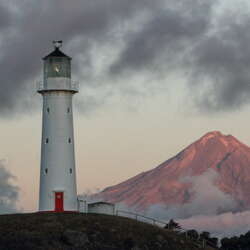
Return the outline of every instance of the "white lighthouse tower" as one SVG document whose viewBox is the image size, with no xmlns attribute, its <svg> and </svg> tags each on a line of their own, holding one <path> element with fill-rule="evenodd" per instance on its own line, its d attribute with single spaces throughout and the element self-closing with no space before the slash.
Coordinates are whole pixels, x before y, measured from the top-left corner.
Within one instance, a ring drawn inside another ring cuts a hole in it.
<svg viewBox="0 0 250 250">
<path fill-rule="evenodd" d="M 63 41 L 55 41 L 54 44 L 55 47 L 53 52 L 43 58 L 44 62 L 44 78 L 38 89 L 38 93 L 42 94 L 43 100 L 43 111 L 42 132 L 41 155 L 40 182 L 39 212 L 54 212 L 77 211 L 77 202 L 76 179 L 75 163 L 74 142 L 73 117 L 72 101 L 73 95 L 78 92 L 78 87 L 71 80 L 71 58 L 63 53 L 60 49 Z"/>
</svg>

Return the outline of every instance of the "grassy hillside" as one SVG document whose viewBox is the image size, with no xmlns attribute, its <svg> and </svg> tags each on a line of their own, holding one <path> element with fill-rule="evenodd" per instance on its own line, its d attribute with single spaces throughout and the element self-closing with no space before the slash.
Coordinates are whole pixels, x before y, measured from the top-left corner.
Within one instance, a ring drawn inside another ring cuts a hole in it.
<svg viewBox="0 0 250 250">
<path fill-rule="evenodd" d="M 0 250 L 34 250 L 38 249 L 45 250 L 76 250 L 80 249 L 97 250 L 121 250 L 125 249 L 142 250 L 195 250 L 199 249 L 194 242 L 188 240 L 174 232 L 163 229 L 127 218 L 106 215 L 82 214 L 53 214 L 46 213 L 42 214 L 26 214 L 4 215 L 0 215 Z"/>
</svg>

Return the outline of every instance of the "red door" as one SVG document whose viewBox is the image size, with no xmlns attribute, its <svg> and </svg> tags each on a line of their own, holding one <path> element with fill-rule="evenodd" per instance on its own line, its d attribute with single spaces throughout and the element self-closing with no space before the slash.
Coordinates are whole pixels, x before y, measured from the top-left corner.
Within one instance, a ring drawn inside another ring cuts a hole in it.
<svg viewBox="0 0 250 250">
<path fill-rule="evenodd" d="M 64 210 L 64 193 L 62 192 L 55 192 L 55 212 L 63 212 Z"/>
</svg>

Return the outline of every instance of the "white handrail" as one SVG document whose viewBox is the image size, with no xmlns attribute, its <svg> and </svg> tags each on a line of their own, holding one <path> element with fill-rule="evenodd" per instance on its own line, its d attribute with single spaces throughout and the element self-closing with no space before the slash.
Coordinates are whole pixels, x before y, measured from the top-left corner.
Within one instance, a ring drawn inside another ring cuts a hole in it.
<svg viewBox="0 0 250 250">
<path fill-rule="evenodd" d="M 135 213 L 122 210 L 117 210 L 116 213 L 118 216 L 120 212 L 120 214 L 126 214 L 135 216 L 136 221 L 137 220 L 140 220 L 140 218 L 146 219 L 147 220 L 153 223 L 149 223 L 155 225 L 159 224 L 163 226 L 167 225 L 167 222 L 162 221 L 152 218 L 142 215 Z"/>
</svg>

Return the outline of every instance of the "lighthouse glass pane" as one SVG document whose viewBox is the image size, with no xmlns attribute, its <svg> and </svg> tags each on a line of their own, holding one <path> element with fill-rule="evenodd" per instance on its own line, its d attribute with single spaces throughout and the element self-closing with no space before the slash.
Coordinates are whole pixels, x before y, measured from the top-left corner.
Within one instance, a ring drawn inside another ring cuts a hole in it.
<svg viewBox="0 0 250 250">
<path fill-rule="evenodd" d="M 44 68 L 44 72 L 45 78 L 54 77 L 63 77 L 70 78 L 71 76 L 71 64 L 69 59 L 68 58 L 52 57 L 54 58 L 49 58 L 45 61 Z"/>
</svg>

